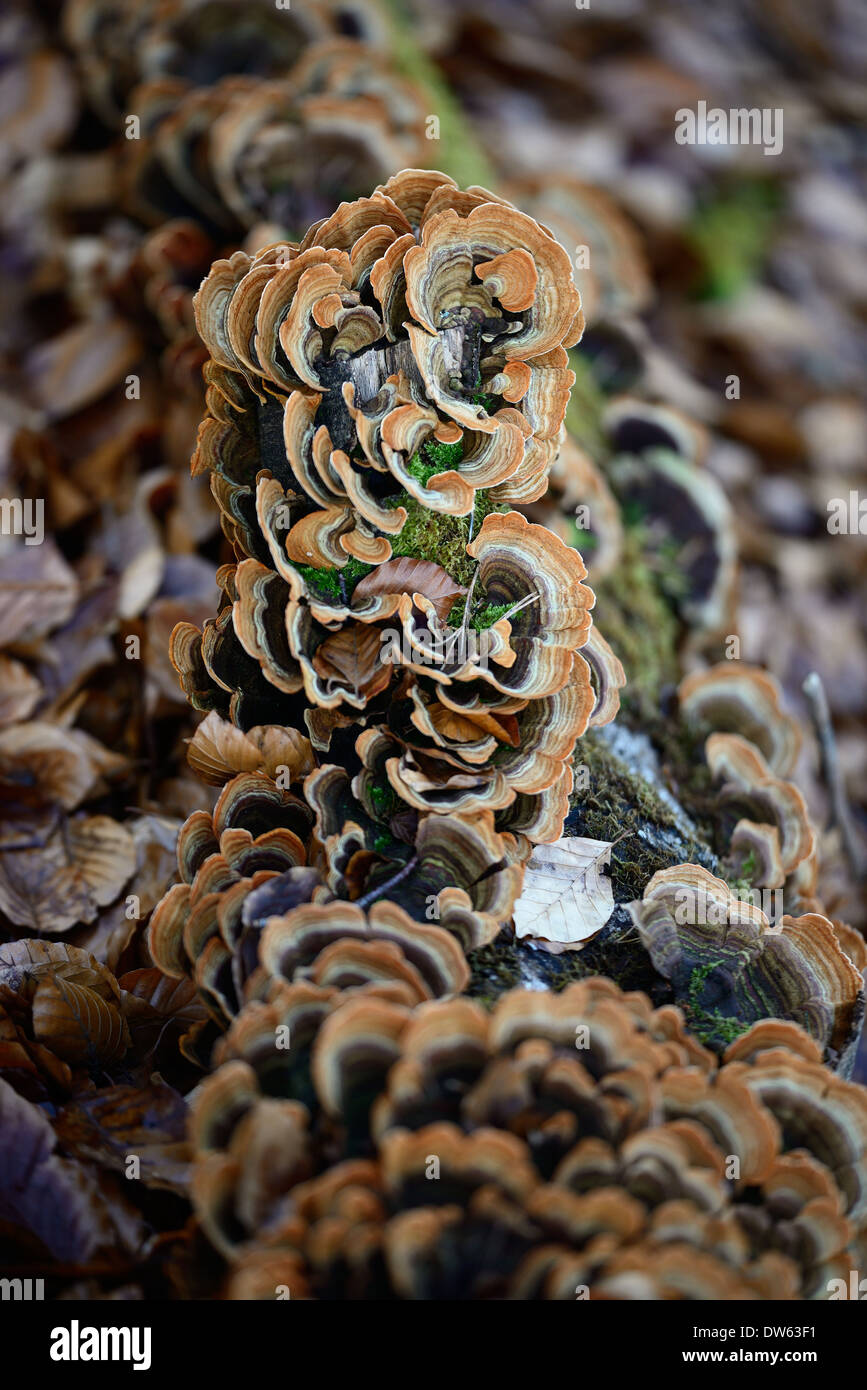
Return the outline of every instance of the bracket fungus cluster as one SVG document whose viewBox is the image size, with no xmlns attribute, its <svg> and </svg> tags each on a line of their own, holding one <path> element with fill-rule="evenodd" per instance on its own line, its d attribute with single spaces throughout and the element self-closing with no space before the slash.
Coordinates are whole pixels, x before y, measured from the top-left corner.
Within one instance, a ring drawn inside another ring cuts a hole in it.
<svg viewBox="0 0 867 1390">
<path fill-rule="evenodd" d="M 450 815 L 415 817 L 407 813 L 397 833 L 369 795 L 370 779 L 361 772 L 355 791 L 345 768 L 327 764 L 301 776 L 314 759 L 307 739 L 295 739 L 290 755 L 278 742 L 271 753 L 293 761 L 278 763 L 291 782 L 283 791 L 264 767 L 230 776 L 230 766 L 267 738 L 243 736 L 212 713 L 199 727 L 190 754 L 194 766 L 202 766 L 207 750 L 210 774 L 228 777 L 212 814 L 197 812 L 186 822 L 178 838 L 179 880 L 156 907 L 147 932 L 152 959 L 166 976 L 193 981 L 212 1019 L 186 1042 L 191 1055 L 206 1054 L 216 1030 L 224 1029 L 248 999 L 259 997 L 271 979 L 305 979 L 338 987 L 392 980 L 410 989 L 410 1002 L 461 991 L 469 979 L 465 954 L 490 942 L 510 916 L 520 886 L 521 870 L 494 829 L 490 811 L 471 818 Z"/>
<path fill-rule="evenodd" d="M 278 8 L 269 0 L 245 0 L 243 7 L 223 0 L 67 0 L 63 14 L 64 37 L 77 57 L 90 98 L 108 125 L 121 124 L 129 109 L 129 95 L 140 82 L 170 80 L 203 87 L 213 86 L 226 76 L 245 73 L 263 80 L 283 76 L 312 44 L 350 31 L 377 48 L 383 39 L 383 25 L 375 7 L 362 0 L 310 0 L 302 6 Z"/>
<path fill-rule="evenodd" d="M 566 253 L 536 221 L 481 188 L 462 191 L 443 174 L 408 169 L 366 198 L 342 205 L 301 239 L 216 263 L 196 297 L 197 322 L 212 358 L 206 369 L 208 412 L 200 427 L 193 472 L 207 473 L 238 562 L 218 575 L 225 603 L 202 630 L 181 623 L 172 636 L 172 658 L 193 707 L 209 711 L 190 746 L 190 764 L 222 789 L 213 813 L 196 812 L 177 840 L 180 877 L 152 915 L 147 937 L 153 960 L 168 976 L 193 980 L 212 1017 L 204 1036 L 186 1040 L 191 1056 L 276 979 L 350 988 L 388 981 L 406 1003 L 459 992 L 469 981 L 465 955 L 488 945 L 510 919 L 532 843 L 558 838 L 569 807 L 574 743 L 589 725 L 614 718 L 624 671 L 590 620 L 594 600 L 579 553 L 512 507 L 543 492 L 573 379 L 565 351 L 581 336 L 583 320 Z"/>
<path fill-rule="evenodd" d="M 169 218 L 186 218 L 216 237 L 237 236 L 261 223 L 302 230 L 319 214 L 329 211 L 347 189 L 369 189 L 395 167 L 417 164 L 424 156 L 424 110 L 420 92 L 396 74 L 386 58 L 351 40 L 335 38 L 309 46 L 285 75 L 266 82 L 251 76 L 227 76 L 210 86 L 192 85 L 184 78 L 162 77 L 140 84 L 129 97 L 141 125 L 140 136 L 124 154 L 119 171 L 127 206 L 146 223 L 160 223 Z"/>
<path fill-rule="evenodd" d="M 595 979 L 556 995 L 517 990 L 504 996 L 489 1015 L 468 999 L 427 1003 L 411 1011 L 380 990 L 358 992 L 335 1009 L 328 991 L 298 984 L 274 988 L 270 1000 L 248 1004 L 223 1040 L 221 1066 L 199 1087 L 193 1111 L 194 1204 L 204 1229 L 228 1266 L 228 1298 L 269 1299 L 277 1282 L 302 1298 L 515 1299 L 617 1299 L 810 1297 L 857 1265 L 867 1217 L 867 1101 L 863 1089 L 829 1076 L 812 1041 L 793 1023 L 758 1022 L 718 1061 L 685 1033 L 679 1013 Z M 299 1040 L 291 1058 L 272 1049 L 273 1028 L 291 1024 Z"/>
<path fill-rule="evenodd" d="M 857 401 L 864 231 L 851 126 L 863 110 L 839 20 L 793 22 L 782 5 L 626 5 L 602 16 L 554 5 L 363 0 L 13 0 L 0 28 L 0 278 L 9 297 L 0 335 L 0 1232 L 16 1271 L 45 1275 L 49 1298 L 605 1301 L 814 1301 L 859 1278 L 867 1253 L 864 829 L 867 661 L 858 503 L 867 417 Z M 708 87 L 719 66 L 722 102 L 796 99 L 803 139 L 775 161 L 730 141 L 724 161 L 673 138 L 671 112 Z"/>
<path fill-rule="evenodd" d="M 512 508 L 544 491 L 573 379 L 564 350 L 580 338 L 583 320 L 566 253 L 534 220 L 479 187 L 463 192 L 445 175 L 409 170 L 312 227 L 299 244 L 284 243 L 216 264 L 196 297 L 197 322 L 210 355 L 207 415 L 200 429 L 194 471 L 207 472 L 239 564 L 219 577 L 226 599 L 219 616 L 200 633 L 182 624 L 173 637 L 173 658 L 195 707 L 218 711 L 243 728 L 263 722 L 298 723 L 303 715 L 318 756 L 340 747 L 368 777 L 371 802 L 393 799 L 418 815 L 493 811 L 496 828 L 526 843 L 557 838 L 569 806 L 572 748 L 598 706 L 589 667 L 580 654 L 590 635 L 593 598 L 579 554 Z"/>
<path fill-rule="evenodd" d="M 732 891 L 727 884 L 699 866 L 686 864 L 656 873 L 631 910 L 642 942 L 658 972 L 670 982 L 691 1026 L 717 1045 L 746 1031 L 755 1019 L 777 1018 L 795 1021 L 820 1044 L 826 1057 L 850 1069 L 864 1015 L 864 985 L 861 969 L 851 960 L 832 923 L 820 914 L 784 915 L 772 926 L 761 908 Z"/>
<path fill-rule="evenodd" d="M 817 838 L 803 794 L 789 778 L 801 752 L 802 738 L 800 725 L 781 708 L 779 687 L 762 669 L 732 661 L 686 677 L 678 690 L 682 718 L 712 731 L 706 739 L 705 756 L 712 777 L 718 788 L 717 800 L 725 823 L 730 827 L 729 861 L 734 873 L 760 888 L 783 888 L 789 902 L 803 912 L 823 912 L 817 893 L 818 859 Z"/>
</svg>

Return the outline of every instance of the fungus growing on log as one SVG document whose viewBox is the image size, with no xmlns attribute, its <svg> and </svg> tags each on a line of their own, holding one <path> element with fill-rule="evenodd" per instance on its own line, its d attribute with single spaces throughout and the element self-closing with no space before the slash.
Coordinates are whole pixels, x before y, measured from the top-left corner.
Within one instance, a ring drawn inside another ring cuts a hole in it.
<svg viewBox="0 0 867 1390">
<path fill-rule="evenodd" d="M 279 1267 L 310 1297 L 491 1298 L 574 1299 L 576 1282 L 587 1286 L 591 1298 L 653 1298 L 689 1295 L 722 1299 L 817 1296 L 828 1279 L 854 1268 L 865 1219 L 867 1103 L 862 1089 L 827 1075 L 815 1043 L 793 1023 L 758 1022 L 719 1060 L 684 1034 L 679 1012 L 595 978 L 556 994 L 521 991 L 506 994 L 489 1015 L 468 999 L 427 1003 L 413 1010 L 374 994 L 322 1001 L 317 1023 L 305 1029 L 306 1102 L 278 1100 L 278 1071 L 294 1064 L 260 1043 L 277 1013 L 265 1004 L 261 1025 L 239 1017 L 223 1041 L 223 1064 L 199 1087 L 194 1108 L 194 1202 L 203 1229 L 227 1263 L 228 1298 L 271 1297 L 266 1280 Z M 320 1137 L 322 1113 L 340 1147 L 325 1160 Z M 283 1133 L 279 1168 L 270 1160 L 269 1134 Z M 427 1181 L 434 1156 L 438 1181 Z"/>
<path fill-rule="evenodd" d="M 761 908 L 731 891 L 727 884 L 698 866 L 686 864 L 655 873 L 641 899 L 630 907 L 640 938 L 656 969 L 669 983 L 693 1030 L 709 1045 L 720 1048 L 761 1018 L 779 1018 L 797 1022 L 835 1060 L 850 1052 L 857 1042 L 864 1011 L 864 979 L 839 942 L 831 922 L 817 914 L 796 918 L 785 916 L 772 928 Z"/>
<path fill-rule="evenodd" d="M 200 429 L 194 472 L 207 472 L 240 563 L 220 573 L 226 604 L 201 635 L 185 624 L 173 636 L 173 659 L 192 702 L 239 725 L 307 723 L 316 748 L 327 754 L 334 728 L 354 729 L 357 756 L 380 767 L 379 796 L 394 796 L 421 815 L 495 812 L 495 828 L 530 842 L 557 838 L 568 807 L 571 749 L 590 721 L 613 717 L 623 673 L 603 642 L 591 647 L 597 690 L 580 652 L 590 639 L 593 598 L 579 554 L 508 506 L 538 496 L 556 452 L 571 381 L 565 350 L 579 339 L 583 322 L 566 252 L 534 220 L 482 189 L 461 190 L 443 174 L 407 169 L 366 198 L 342 205 L 300 240 L 216 263 L 196 297 L 197 323 L 210 354 L 207 416 Z"/>
</svg>

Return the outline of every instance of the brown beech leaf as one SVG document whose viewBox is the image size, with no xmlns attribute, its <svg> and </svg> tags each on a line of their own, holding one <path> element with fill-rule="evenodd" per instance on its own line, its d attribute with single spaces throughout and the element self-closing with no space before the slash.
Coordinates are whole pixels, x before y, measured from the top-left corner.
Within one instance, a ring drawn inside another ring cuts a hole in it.
<svg viewBox="0 0 867 1390">
<path fill-rule="evenodd" d="M 376 567 L 355 586 L 353 597 L 361 598 L 403 593 L 424 595 L 433 605 L 439 618 L 445 622 L 457 598 L 467 593 L 467 589 L 454 581 L 444 568 L 432 561 L 408 557 L 398 557 Z"/>
<path fill-rule="evenodd" d="M 62 942 L 23 939 L 0 946 L 0 985 L 31 1001 L 37 985 L 42 978 L 61 979 L 83 986 L 110 1002 L 119 1002 L 120 988 L 112 973 L 89 952 Z"/>
<path fill-rule="evenodd" d="M 140 353 L 140 345 L 132 327 L 119 318 L 104 320 L 87 320 L 36 346 L 27 357 L 27 371 L 37 402 L 52 419 L 61 419 L 97 399 L 121 381 L 136 362 Z"/>
<path fill-rule="evenodd" d="M 440 705 L 432 705 L 430 709 L 430 720 L 437 732 L 449 739 L 464 742 L 474 742 L 487 735 L 493 736 L 496 740 L 517 748 L 520 738 L 518 721 L 514 715 L 499 715 L 495 713 L 475 712 L 468 714 L 460 714 Z"/>
<path fill-rule="evenodd" d="M 43 977 L 37 986 L 33 999 L 32 1020 L 35 1037 L 65 1061 L 75 1063 L 88 1061 L 105 1063 L 117 1060 L 124 1055 L 130 1044 L 129 1029 L 118 1008 L 104 999 L 92 989 L 65 979 Z"/>
<path fill-rule="evenodd" d="M 139 924 L 138 918 L 128 916 L 128 906 L 125 898 L 120 898 L 114 903 L 100 911 L 93 921 L 73 928 L 66 938 L 69 942 L 91 953 L 111 970 L 115 970 L 121 957 L 137 933 Z"/>
<path fill-rule="evenodd" d="M 68 621 L 73 613 L 79 590 L 78 580 L 49 537 L 37 547 L 21 546 L 0 557 L 0 647 L 5 648 L 16 642 L 26 642 L 35 640 Z"/>
<path fill-rule="evenodd" d="M 122 977 L 118 983 L 121 990 L 121 1009 L 137 1049 L 149 1049 L 155 1045 L 169 1024 L 176 1024 L 184 1030 L 209 1016 L 193 981 L 185 978 L 177 979 L 166 976 L 158 968 L 150 967 L 130 972 Z"/>
<path fill-rule="evenodd" d="M 135 843 L 125 828 L 107 816 L 81 817 L 69 820 L 32 847 L 8 850 L 0 856 L 0 909 L 17 925 L 50 934 L 66 932 L 77 924 L 94 921 L 101 907 L 113 902 L 136 867 Z"/>
<path fill-rule="evenodd" d="M 44 1046 L 31 1040 L 23 1029 L 17 1029 L 11 1019 L 4 1018 L 0 1008 L 0 1073 L 21 1094 L 39 1103 L 55 1100 L 57 1092 L 70 1092 L 73 1088 L 73 1073 L 71 1068 Z M 45 1081 L 49 1083 L 51 1090 L 46 1090 Z"/>
<path fill-rule="evenodd" d="M 10 807 L 24 809 L 57 803 L 68 810 L 74 809 L 87 796 L 94 794 L 103 776 L 113 776 L 126 769 L 126 760 L 108 749 L 82 730 L 70 729 L 45 721 L 35 720 L 13 726 L 0 732 L 0 802 Z"/>
<path fill-rule="evenodd" d="M 211 785 L 221 785 L 239 772 L 263 771 L 273 778 L 281 765 L 292 770 L 292 780 L 300 780 L 313 769 L 314 763 L 309 742 L 298 730 L 269 725 L 253 727 L 245 733 L 226 720 L 213 710 L 200 723 L 190 743 L 188 754 L 189 766 Z"/>
<path fill-rule="evenodd" d="M 27 668 L 23 663 L 0 654 L 0 726 L 22 721 L 28 719 L 40 698 L 42 690 L 40 682 Z"/>
<path fill-rule="evenodd" d="M 314 706 L 305 710 L 304 719 L 313 747 L 321 752 L 327 751 L 330 747 L 332 737 L 335 731 L 351 726 L 354 721 L 351 714 L 339 709 L 330 709 Z"/>
<path fill-rule="evenodd" d="M 139 616 L 158 593 L 165 569 L 165 556 L 158 526 L 140 494 L 128 511 L 110 513 L 109 520 L 94 543 L 94 551 L 105 557 L 111 570 L 119 576 L 119 586 L 117 596 L 117 610 L 120 617 L 131 618 Z"/>
<path fill-rule="evenodd" d="M 147 1086 L 117 1085 L 74 1099 L 61 1109 L 55 1122 L 55 1130 L 66 1151 L 81 1159 L 89 1159 L 126 1175 L 128 1157 L 133 1154 L 140 1162 L 140 1178 L 146 1185 L 184 1193 L 189 1184 L 189 1152 L 187 1140 L 187 1109 L 183 1098 L 167 1084 L 154 1079 Z"/>
<path fill-rule="evenodd" d="M 34 1234 L 56 1260 L 84 1262 L 98 1250 L 135 1252 L 141 1249 L 146 1234 L 143 1222 L 111 1175 L 97 1174 L 82 1164 L 55 1155 L 56 1137 L 46 1114 L 0 1078 L 0 1222 Z"/>
<path fill-rule="evenodd" d="M 393 668 L 381 660 L 381 633 L 378 627 L 355 623 L 328 637 L 318 648 L 313 657 L 313 665 L 318 674 L 326 679 L 330 678 L 350 687 L 369 698 L 381 692 L 389 683 Z"/>
</svg>

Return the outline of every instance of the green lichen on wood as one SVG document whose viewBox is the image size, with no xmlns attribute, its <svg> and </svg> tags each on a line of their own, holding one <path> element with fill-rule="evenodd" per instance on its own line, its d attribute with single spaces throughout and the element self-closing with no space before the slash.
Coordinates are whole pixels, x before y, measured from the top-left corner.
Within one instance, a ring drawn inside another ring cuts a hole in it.
<svg viewBox="0 0 867 1390">
<path fill-rule="evenodd" d="M 704 726 L 698 727 L 688 726 L 679 721 L 675 713 L 658 710 L 645 731 L 656 749 L 660 760 L 660 772 L 668 789 L 695 824 L 703 838 L 720 855 L 728 852 L 728 839 L 720 839 L 719 797 L 704 755 L 704 746 L 709 730 Z"/>
<path fill-rule="evenodd" d="M 520 944 L 510 929 L 505 929 L 488 945 L 470 953 L 468 959 L 472 977 L 465 993 L 490 1010 L 502 995 L 511 989 L 520 987 L 521 981 Z"/>
<path fill-rule="evenodd" d="M 578 981 L 596 976 L 606 976 L 625 990 L 644 990 L 657 1002 L 670 1002 L 670 988 L 656 973 L 646 952 L 641 948 L 631 921 L 626 921 L 623 909 L 618 909 L 616 919 L 581 950 L 552 954 L 517 938 L 510 928 L 504 929 L 490 945 L 473 952 L 468 957 L 471 979 L 466 993 L 487 1009 L 493 1008 L 501 996 L 510 989 L 526 987 L 529 973 L 533 980 L 557 992 Z"/>
</svg>

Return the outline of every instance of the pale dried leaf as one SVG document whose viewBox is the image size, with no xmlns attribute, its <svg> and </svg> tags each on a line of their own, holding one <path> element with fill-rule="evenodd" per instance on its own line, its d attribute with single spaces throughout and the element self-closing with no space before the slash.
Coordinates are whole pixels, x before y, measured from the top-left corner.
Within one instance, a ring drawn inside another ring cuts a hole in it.
<svg viewBox="0 0 867 1390">
<path fill-rule="evenodd" d="M 211 711 L 198 727 L 189 746 L 188 762 L 197 774 L 213 785 L 220 785 L 238 773 L 259 771 L 275 778 L 280 767 L 289 768 L 292 781 L 301 780 L 314 766 L 311 744 L 298 730 L 269 725 L 257 726 L 244 733 L 215 712 Z"/>
<path fill-rule="evenodd" d="M 127 768 L 126 760 L 103 747 L 98 741 L 81 730 L 64 728 L 46 721 L 38 720 L 15 725 L 0 732 L 0 783 L 7 781 L 11 790 L 6 799 L 13 805 L 16 799 L 14 788 L 19 783 L 30 792 L 28 796 L 23 789 L 17 799 L 32 806 L 57 803 L 68 810 L 75 809 L 87 796 L 95 794 L 102 775 L 114 776 Z"/>
<path fill-rule="evenodd" d="M 41 545 L 34 547 L 23 545 L 0 557 L 0 647 L 7 648 L 13 643 L 33 641 L 65 623 L 71 618 L 79 592 L 78 580 L 49 537 Z"/>
<path fill-rule="evenodd" d="M 134 365 L 140 353 L 140 345 L 132 328 L 120 318 L 102 321 L 94 319 L 76 325 L 54 338 L 40 344 L 27 356 L 26 369 L 37 402 L 50 418 L 59 419 L 98 399 L 120 381 Z"/>
<path fill-rule="evenodd" d="M 7 725 L 28 719 L 39 701 L 42 690 L 40 682 L 27 668 L 23 663 L 0 654 L 0 725 Z"/>
<path fill-rule="evenodd" d="M 189 1147 L 187 1139 L 187 1110 L 182 1096 L 160 1080 L 152 1077 L 147 1086 L 118 1085 L 70 1100 L 57 1115 L 56 1132 L 66 1151 L 80 1159 L 88 1159 L 126 1176 L 128 1156 L 134 1154 L 141 1162 L 140 1176 L 145 1185 L 185 1193 L 189 1183 Z"/>
<path fill-rule="evenodd" d="M 371 699 L 388 685 L 392 668 L 382 661 L 381 631 L 376 627 L 355 623 L 336 632 L 319 645 L 313 657 L 313 667 L 321 677 L 347 687 Z"/>
<path fill-rule="evenodd" d="M 517 937 L 532 937 L 566 947 L 580 947 L 606 925 L 614 906 L 611 879 L 601 871 L 610 861 L 612 843 L 579 837 L 565 837 L 552 844 L 537 845 L 526 868 L 522 893 L 514 908 L 514 924 Z"/>
<path fill-rule="evenodd" d="M 38 844 L 22 849 L 9 849 L 0 856 L 0 910 L 17 925 L 52 935 L 67 931 L 78 924 L 94 921 L 100 908 L 114 900 L 135 868 L 135 848 L 130 832 L 107 816 L 94 816 L 68 821 Z"/>
<path fill-rule="evenodd" d="M 63 979 L 82 985 L 109 1000 L 119 1000 L 120 990 L 113 974 L 90 953 L 67 943 L 26 938 L 0 946 L 0 984 L 28 998 L 32 997 L 36 985 L 42 978 Z"/>
<path fill-rule="evenodd" d="M 137 1048 L 152 1048 L 165 1031 L 167 1023 L 175 1024 L 184 1029 L 206 1019 L 208 1015 L 194 982 L 186 978 L 177 979 L 166 976 L 156 967 L 148 967 L 125 974 L 119 983 L 122 992 L 121 1009 Z"/>
</svg>

